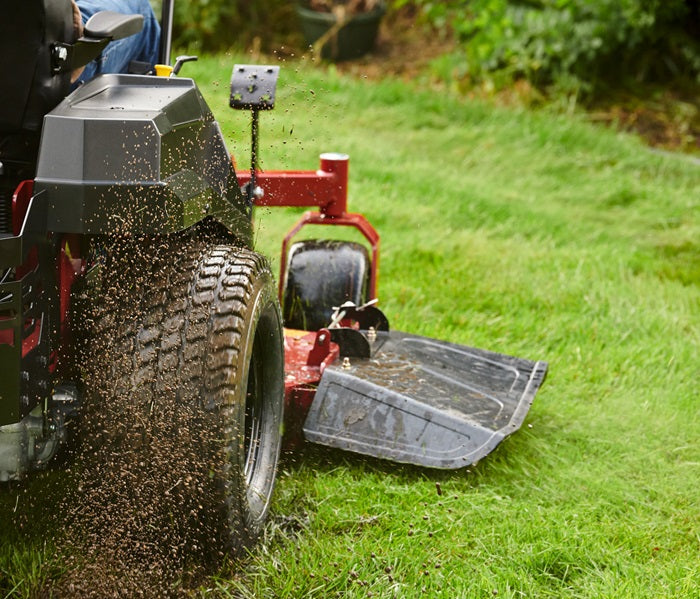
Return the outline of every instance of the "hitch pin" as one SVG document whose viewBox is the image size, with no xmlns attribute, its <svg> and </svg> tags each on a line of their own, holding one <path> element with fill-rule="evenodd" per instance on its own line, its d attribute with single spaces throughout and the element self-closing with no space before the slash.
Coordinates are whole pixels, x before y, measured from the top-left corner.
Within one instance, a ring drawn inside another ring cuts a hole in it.
<svg viewBox="0 0 700 599">
<path fill-rule="evenodd" d="M 346 314 L 346 311 L 339 311 L 339 308 L 334 308 L 334 312 L 332 316 L 332 319 L 330 323 L 327 328 L 330 329 L 340 328 L 339 324 Z"/>
<path fill-rule="evenodd" d="M 362 305 L 358 306 L 351 301 L 347 301 L 338 307 L 333 307 L 332 321 L 327 328 L 338 328 L 340 322 L 346 315 L 348 311 L 343 309 L 354 309 L 357 311 L 361 311 L 368 307 L 372 306 L 378 303 L 378 298 L 375 298 Z"/>
</svg>

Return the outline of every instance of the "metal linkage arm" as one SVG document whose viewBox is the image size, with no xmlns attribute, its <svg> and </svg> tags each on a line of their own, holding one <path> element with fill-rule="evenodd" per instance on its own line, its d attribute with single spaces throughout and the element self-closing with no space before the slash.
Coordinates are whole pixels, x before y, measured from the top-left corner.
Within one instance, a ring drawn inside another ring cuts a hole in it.
<svg viewBox="0 0 700 599">
<path fill-rule="evenodd" d="M 318 171 L 270 171 L 256 172 L 256 183 L 263 191 L 263 195 L 255 200 L 255 206 L 280 207 L 319 207 L 322 214 L 333 218 L 344 215 L 347 209 L 347 193 L 349 158 L 346 154 L 325 153 L 320 156 L 320 166 Z M 245 186 L 251 179 L 251 171 L 238 171 L 237 176 L 241 185 Z"/>
</svg>

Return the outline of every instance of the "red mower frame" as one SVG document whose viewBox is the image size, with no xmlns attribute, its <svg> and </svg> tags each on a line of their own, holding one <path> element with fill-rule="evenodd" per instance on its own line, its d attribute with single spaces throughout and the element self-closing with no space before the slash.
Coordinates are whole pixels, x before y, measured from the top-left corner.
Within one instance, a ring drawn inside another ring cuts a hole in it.
<svg viewBox="0 0 700 599">
<path fill-rule="evenodd" d="M 352 227 L 358 230 L 369 244 L 371 249 L 369 297 L 374 299 L 377 295 L 380 236 L 363 214 L 347 212 L 347 197 L 349 170 L 349 156 L 341 153 L 322 153 L 320 157 L 319 169 L 315 171 L 257 171 L 256 176 L 256 185 L 260 187 L 262 194 L 255 202 L 256 207 L 319 207 L 318 211 L 307 211 L 287 234 L 282 243 L 279 283 L 279 292 L 281 301 L 286 272 L 289 243 L 306 225 L 320 225 Z M 238 171 L 238 178 L 242 188 L 251 182 L 251 171 Z"/>
</svg>

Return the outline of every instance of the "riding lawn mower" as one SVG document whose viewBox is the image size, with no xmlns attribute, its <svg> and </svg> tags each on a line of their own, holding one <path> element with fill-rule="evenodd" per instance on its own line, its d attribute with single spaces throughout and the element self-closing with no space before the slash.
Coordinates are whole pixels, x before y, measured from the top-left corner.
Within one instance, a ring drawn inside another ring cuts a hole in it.
<svg viewBox="0 0 700 599">
<path fill-rule="evenodd" d="M 144 407 L 140 417 L 124 426 L 146 428 L 158 396 L 166 392 L 187 409 L 173 418 L 176 443 L 189 444 L 191 453 L 207 456 L 204 477 L 228 544 L 234 547 L 259 535 L 269 506 L 280 448 L 311 442 L 362 454 L 433 468 L 461 468 L 479 461 L 521 425 L 546 374 L 547 364 L 391 330 L 387 319 L 377 306 L 379 235 L 363 215 L 347 212 L 348 155 L 323 153 L 317 171 L 261 171 L 258 167 L 259 114 L 274 107 L 279 66 L 234 65 L 231 78 L 230 107 L 252 111 L 251 171 L 236 170 L 218 124 L 194 81 L 176 75 L 189 57 L 181 57 L 169 68 L 173 2 L 164 1 L 159 76 L 138 64 L 139 74 L 103 74 L 70 92 L 70 72 L 96 57 L 110 42 L 139 31 L 142 16 L 100 12 L 87 22 L 82 38 L 74 40 L 69 0 L 28 0 L 4 9 L 0 32 L 3 65 L 0 110 L 0 481 L 18 480 L 48 464 L 70 440 L 90 396 L 93 410 L 115 405 L 117 396 L 131 398 Z M 266 260 L 253 249 L 253 208 L 257 207 L 311 207 L 283 240 L 278 287 Z M 117 348 L 99 376 L 86 377 L 86 357 L 108 337 Z M 109 293 L 118 283 L 132 291 L 115 318 Z M 306 225 L 321 225 L 327 237 L 293 242 Z M 333 233 L 341 228 L 355 229 L 364 242 L 346 242 Z M 147 253 L 155 246 L 168 248 L 155 269 Z M 215 434 L 183 434 L 197 423 Z"/>
</svg>

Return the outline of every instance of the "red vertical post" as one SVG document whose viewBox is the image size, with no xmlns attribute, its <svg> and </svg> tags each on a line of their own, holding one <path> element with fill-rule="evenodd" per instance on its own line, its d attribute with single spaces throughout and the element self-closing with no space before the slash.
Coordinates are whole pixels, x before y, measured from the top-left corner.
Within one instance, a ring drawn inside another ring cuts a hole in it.
<svg viewBox="0 0 700 599">
<path fill-rule="evenodd" d="M 347 197 L 349 165 L 349 155 L 340 153 L 324 153 L 320 155 L 320 170 L 324 172 L 334 174 L 335 178 L 332 195 L 328 204 L 321 207 L 321 212 L 328 217 L 339 217 L 345 215 L 347 208 Z"/>
</svg>

